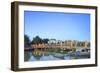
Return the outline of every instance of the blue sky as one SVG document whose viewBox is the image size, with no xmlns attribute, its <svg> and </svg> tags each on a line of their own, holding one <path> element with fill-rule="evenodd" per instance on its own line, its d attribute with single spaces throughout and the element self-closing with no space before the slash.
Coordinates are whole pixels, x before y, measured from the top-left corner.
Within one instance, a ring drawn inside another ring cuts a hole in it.
<svg viewBox="0 0 100 73">
<path fill-rule="evenodd" d="M 29 36 L 30 40 L 34 39 L 32 38 L 38 35 L 39 36 L 42 38 L 56 39 L 59 40 L 77 40 L 81 41 L 88 40 L 89 42 L 90 38 L 90 14 L 76 13 L 71 13 L 55 12 L 44 12 L 24 11 L 24 20 L 25 34 Z"/>
</svg>

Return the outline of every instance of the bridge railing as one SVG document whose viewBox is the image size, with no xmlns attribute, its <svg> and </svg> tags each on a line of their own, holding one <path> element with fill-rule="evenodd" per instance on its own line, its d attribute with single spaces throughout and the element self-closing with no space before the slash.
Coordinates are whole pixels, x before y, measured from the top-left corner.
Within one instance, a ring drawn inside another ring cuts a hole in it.
<svg viewBox="0 0 100 73">
<path fill-rule="evenodd" d="M 61 48 L 68 49 L 72 49 L 85 48 L 89 48 L 89 47 L 85 45 L 86 46 L 72 46 L 60 45 L 52 45 L 44 44 L 40 44 L 38 45 L 32 45 L 32 48 Z"/>
</svg>

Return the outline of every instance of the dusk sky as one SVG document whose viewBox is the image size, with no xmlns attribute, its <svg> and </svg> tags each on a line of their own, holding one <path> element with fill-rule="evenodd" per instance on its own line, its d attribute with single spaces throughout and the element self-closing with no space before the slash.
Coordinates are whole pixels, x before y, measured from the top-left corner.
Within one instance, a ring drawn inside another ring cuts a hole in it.
<svg viewBox="0 0 100 73">
<path fill-rule="evenodd" d="M 80 13 L 82 14 L 76 13 L 71 13 L 55 12 L 44 12 L 24 11 L 24 23 L 25 31 L 24 33 L 29 36 L 30 40 L 34 39 L 32 38 L 38 35 L 39 36 L 42 38 L 54 39 L 61 40 L 76 40 L 83 41 L 88 40 L 89 42 L 90 38 L 90 14 L 84 14 Z"/>
</svg>

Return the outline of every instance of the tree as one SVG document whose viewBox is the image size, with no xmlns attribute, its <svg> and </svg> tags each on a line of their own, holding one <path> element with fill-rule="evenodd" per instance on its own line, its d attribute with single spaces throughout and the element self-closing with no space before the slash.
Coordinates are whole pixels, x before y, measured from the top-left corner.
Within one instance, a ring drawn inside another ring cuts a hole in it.
<svg viewBox="0 0 100 73">
<path fill-rule="evenodd" d="M 38 36 L 37 36 L 33 38 L 32 43 L 33 44 L 41 44 L 42 43 L 42 39 Z"/>
<path fill-rule="evenodd" d="M 25 47 L 26 47 L 30 46 L 30 40 L 28 36 L 26 35 L 24 35 L 24 39 Z"/>
<path fill-rule="evenodd" d="M 45 44 L 48 43 L 49 39 L 44 39 L 41 41 Z"/>
</svg>

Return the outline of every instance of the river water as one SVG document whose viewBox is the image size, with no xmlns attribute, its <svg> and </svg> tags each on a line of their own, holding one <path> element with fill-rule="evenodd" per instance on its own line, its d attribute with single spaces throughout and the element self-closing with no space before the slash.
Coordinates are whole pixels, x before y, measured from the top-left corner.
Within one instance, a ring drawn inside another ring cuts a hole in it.
<svg viewBox="0 0 100 73">
<path fill-rule="evenodd" d="M 34 51 L 25 51 L 24 56 L 24 61 L 43 61 L 56 60 L 66 60 L 79 59 L 85 59 L 90 58 L 90 53 L 89 55 L 77 56 L 72 55 L 74 56 L 69 55 L 71 56 L 67 55 L 63 54 L 63 55 L 59 53 L 56 53 L 56 56 L 54 53 L 42 54 L 43 55 L 39 54 L 41 55 L 33 54 Z M 62 56 L 59 56 L 60 55 Z"/>
</svg>

